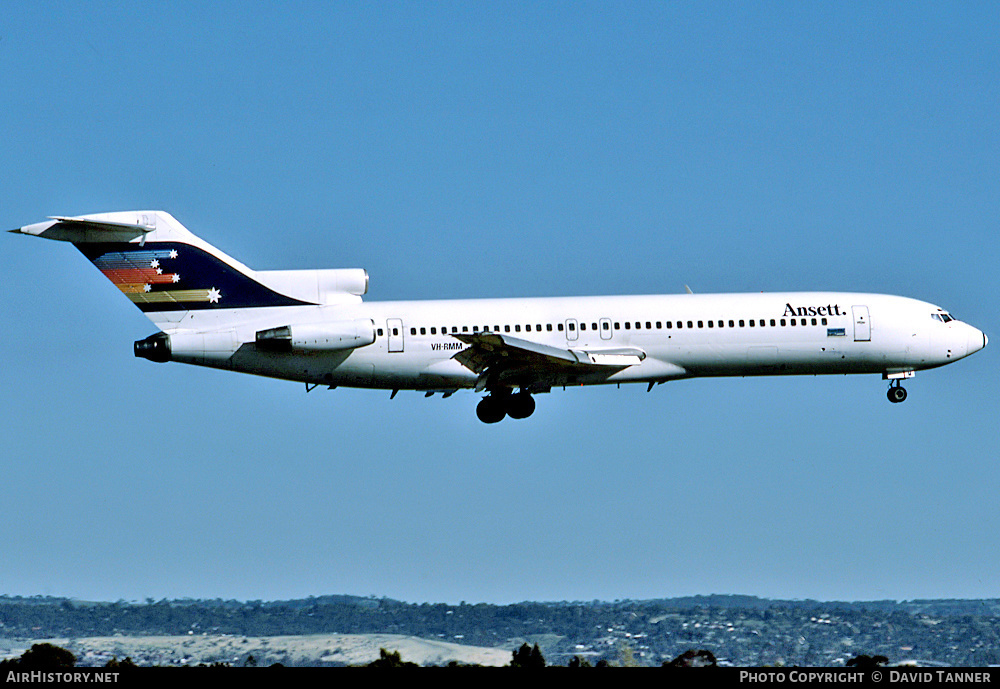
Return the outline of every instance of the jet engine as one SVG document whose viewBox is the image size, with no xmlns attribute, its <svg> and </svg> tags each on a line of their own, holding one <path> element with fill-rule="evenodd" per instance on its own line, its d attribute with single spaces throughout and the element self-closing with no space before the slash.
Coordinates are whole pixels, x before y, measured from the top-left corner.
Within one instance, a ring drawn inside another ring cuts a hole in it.
<svg viewBox="0 0 1000 689">
<path fill-rule="evenodd" d="M 294 324 L 258 331 L 256 335 L 256 346 L 261 350 L 285 352 L 295 351 L 310 352 L 348 350 L 370 345 L 375 341 L 375 329 L 372 319 L 355 319 L 355 320 L 316 324 Z"/>
</svg>

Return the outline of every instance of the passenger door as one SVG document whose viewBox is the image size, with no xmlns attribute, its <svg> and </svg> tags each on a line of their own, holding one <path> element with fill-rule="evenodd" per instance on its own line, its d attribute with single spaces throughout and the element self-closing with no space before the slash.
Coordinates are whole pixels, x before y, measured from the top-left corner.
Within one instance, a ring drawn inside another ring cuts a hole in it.
<svg viewBox="0 0 1000 689">
<path fill-rule="evenodd" d="M 854 320 L 854 340 L 858 342 L 871 340 L 871 330 L 869 314 L 869 310 L 867 306 L 854 305 L 852 309 Z"/>
</svg>

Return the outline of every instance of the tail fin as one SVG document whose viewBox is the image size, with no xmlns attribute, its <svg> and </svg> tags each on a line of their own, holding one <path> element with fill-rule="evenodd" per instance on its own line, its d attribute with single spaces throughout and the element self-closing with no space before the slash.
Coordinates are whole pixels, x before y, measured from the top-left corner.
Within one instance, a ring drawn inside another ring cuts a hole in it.
<svg viewBox="0 0 1000 689">
<path fill-rule="evenodd" d="M 177 321 L 184 311 L 303 305 L 315 303 L 283 294 L 263 284 L 255 272 L 194 235 L 169 214 L 161 211 L 130 211 L 73 217 L 53 217 L 48 221 L 11 230 L 19 233 L 72 242 L 93 264 L 155 323 Z"/>
</svg>

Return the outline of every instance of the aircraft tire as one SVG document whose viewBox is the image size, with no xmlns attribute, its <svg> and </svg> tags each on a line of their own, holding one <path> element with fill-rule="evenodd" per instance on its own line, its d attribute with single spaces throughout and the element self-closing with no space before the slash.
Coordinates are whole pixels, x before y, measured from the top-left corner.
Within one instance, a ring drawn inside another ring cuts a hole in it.
<svg viewBox="0 0 1000 689">
<path fill-rule="evenodd" d="M 902 386 L 894 386 L 889 388 L 887 395 L 890 402 L 895 403 L 902 403 L 907 397 L 907 392 Z"/>
<path fill-rule="evenodd" d="M 506 415 L 506 411 L 503 402 L 491 396 L 487 396 L 481 400 L 477 407 L 477 416 L 483 423 L 492 424 L 502 421 Z"/>
<path fill-rule="evenodd" d="M 521 392 L 510 396 L 506 405 L 506 413 L 513 419 L 521 419 L 529 417 L 535 411 L 535 400 L 529 393 Z"/>
</svg>

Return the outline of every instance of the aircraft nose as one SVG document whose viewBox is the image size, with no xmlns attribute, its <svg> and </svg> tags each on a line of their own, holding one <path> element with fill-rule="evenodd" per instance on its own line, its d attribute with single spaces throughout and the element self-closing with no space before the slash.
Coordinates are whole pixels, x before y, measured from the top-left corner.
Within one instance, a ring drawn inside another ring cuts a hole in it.
<svg viewBox="0 0 1000 689">
<path fill-rule="evenodd" d="M 984 348 L 988 342 L 988 338 L 985 333 L 975 328 L 972 328 L 968 339 L 968 354 L 974 353 Z"/>
</svg>

